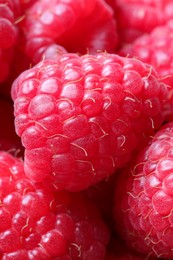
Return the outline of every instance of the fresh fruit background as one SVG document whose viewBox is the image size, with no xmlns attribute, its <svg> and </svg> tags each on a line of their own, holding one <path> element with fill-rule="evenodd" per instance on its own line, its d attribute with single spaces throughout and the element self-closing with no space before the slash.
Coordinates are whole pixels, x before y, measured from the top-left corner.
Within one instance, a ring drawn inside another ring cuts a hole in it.
<svg viewBox="0 0 173 260">
<path fill-rule="evenodd" d="M 0 0 L 0 217 L 0 259 L 5 260 L 118 260 L 142 260 L 173 259 L 173 0 L 23 0 Z"/>
</svg>

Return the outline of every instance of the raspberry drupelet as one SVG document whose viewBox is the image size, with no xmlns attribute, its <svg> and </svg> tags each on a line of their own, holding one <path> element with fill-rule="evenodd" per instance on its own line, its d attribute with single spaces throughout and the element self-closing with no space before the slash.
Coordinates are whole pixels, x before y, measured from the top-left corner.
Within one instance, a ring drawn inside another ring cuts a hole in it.
<svg viewBox="0 0 173 260">
<path fill-rule="evenodd" d="M 148 146 L 140 153 L 135 161 L 126 169 L 120 173 L 115 190 L 114 211 L 114 217 L 117 229 L 122 237 L 126 242 L 129 247 L 144 253 L 149 256 L 166 259 L 173 259 L 173 243 L 172 239 L 173 233 L 173 229 L 172 225 L 173 221 L 173 161 L 173 123 L 171 122 L 166 124 L 159 129 Z"/>
<path fill-rule="evenodd" d="M 58 53 L 64 53 L 66 48 L 68 52 L 73 52 L 82 54 L 93 53 L 100 51 L 114 52 L 118 43 L 118 37 L 116 23 L 113 13 L 113 11 L 104 0 L 71 0 L 67 1 L 59 0 L 51 0 L 51 6 L 49 0 L 38 1 L 26 10 L 25 17 L 21 26 L 25 34 L 26 40 L 26 52 L 35 64 L 36 63 L 41 60 L 43 56 L 47 56 L 47 52 L 52 56 Z"/>
<path fill-rule="evenodd" d="M 118 0 L 114 2 L 114 6 L 115 14 L 117 22 L 121 45 L 123 45 L 126 43 L 133 43 L 133 41 L 142 35 L 150 32 L 155 28 L 162 25 L 166 24 L 169 20 L 173 18 L 173 4 L 172 0 L 159 0 L 155 1 L 151 0 Z"/>
<path fill-rule="evenodd" d="M 18 17 L 20 14 L 20 4 L 18 0 L 13 0 L 15 1 L 9 0 L 0 0 L 0 69 L 0 83 L 4 82 L 8 77 L 10 71 L 10 67 L 14 53 L 14 45 L 16 44 L 18 36 L 18 29 L 16 25 L 16 21 Z"/>
<path fill-rule="evenodd" d="M 54 193 L 45 186 L 41 185 L 36 185 L 26 177 L 23 167 L 23 161 L 5 152 L 0 151 L 0 190 L 1 188 L 0 198 L 0 256 L 2 260 L 9 260 L 20 259 L 24 260 L 37 259 L 46 259 L 44 260 L 54 259 L 59 260 L 64 259 L 77 260 L 90 259 L 103 260 L 105 255 L 105 248 L 109 240 L 109 233 L 108 229 L 104 223 L 97 208 L 92 202 L 88 200 L 80 193 L 72 193 L 64 192 Z"/>
<path fill-rule="evenodd" d="M 161 79 L 165 84 L 169 85 L 169 102 L 167 102 L 167 107 L 165 112 L 167 116 L 167 120 L 171 121 L 173 118 L 172 113 L 173 115 L 173 65 L 172 61 L 173 57 L 173 40 L 172 36 L 173 30 L 173 19 L 169 20 L 164 26 L 159 26 L 154 29 L 149 33 L 143 35 L 134 41 L 132 44 L 126 45 L 121 49 L 119 53 L 124 56 L 134 57 L 140 60 L 153 66 L 157 72 Z"/>
</svg>

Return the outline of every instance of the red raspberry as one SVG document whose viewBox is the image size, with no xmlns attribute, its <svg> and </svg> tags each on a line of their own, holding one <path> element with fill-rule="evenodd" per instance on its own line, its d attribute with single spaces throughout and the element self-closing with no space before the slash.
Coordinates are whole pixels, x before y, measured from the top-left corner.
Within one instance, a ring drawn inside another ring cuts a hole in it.
<svg viewBox="0 0 173 260">
<path fill-rule="evenodd" d="M 0 0 L 0 69 L 0 83 L 6 80 L 9 75 L 10 65 L 12 61 L 13 53 L 13 49 L 17 39 L 18 32 L 16 24 L 16 20 L 19 14 L 19 10 L 20 6 L 18 0 L 13 0 L 15 1 L 9 0 Z"/>
<path fill-rule="evenodd" d="M 170 115 L 171 121 L 173 118 L 173 89 L 173 61 L 172 63 L 173 57 L 173 40 L 172 36 L 173 32 L 173 18 L 166 25 L 157 27 L 149 34 L 145 34 L 134 41 L 134 43 L 129 45 L 124 46 L 120 52 L 124 56 L 129 55 L 137 58 L 144 62 L 152 65 L 156 70 L 162 81 L 170 86 L 170 94 L 169 92 L 170 105 L 167 109 L 166 113 Z"/>
<path fill-rule="evenodd" d="M 173 239 L 172 241 L 173 233 L 173 155 L 173 122 L 165 125 L 156 133 L 151 142 L 139 155 L 135 162 L 125 172 L 120 174 L 120 177 L 117 181 L 115 196 L 114 213 L 116 225 L 122 237 L 126 240 L 127 244 L 134 249 L 149 255 L 157 256 L 158 258 L 173 259 Z"/>
<path fill-rule="evenodd" d="M 120 40 L 122 43 L 127 42 L 129 43 L 134 41 L 138 37 L 145 33 L 149 33 L 156 27 L 164 24 L 171 18 L 173 18 L 173 0 L 159 0 L 155 1 L 151 0 L 115 0 L 116 5 L 115 7 L 116 13 L 116 17 L 120 36 Z"/>
<path fill-rule="evenodd" d="M 117 40 L 116 24 L 112 9 L 102 0 L 71 0 L 67 1 L 59 0 L 51 0 L 51 5 L 49 0 L 38 1 L 27 10 L 22 26 L 26 36 L 26 52 L 32 59 L 36 63 L 41 60 L 44 55 L 47 48 L 51 48 L 52 55 L 56 55 L 56 52 L 66 52 L 61 46 L 65 48 L 70 52 L 76 52 L 84 54 L 88 52 L 92 53 L 101 50 L 111 52 L 116 50 Z"/>
<path fill-rule="evenodd" d="M 1 189 L 0 198 L 1 205 L 0 210 L 0 254 L 2 260 L 11 259 L 20 259 L 24 260 L 33 259 L 58 259 L 76 259 L 80 260 L 87 259 L 92 259 L 103 260 L 105 255 L 105 247 L 109 239 L 109 231 L 101 218 L 99 212 L 93 203 L 88 200 L 81 194 L 77 193 L 72 194 L 65 192 L 61 192 L 54 194 L 47 188 L 43 186 L 37 186 L 30 180 L 26 178 L 23 168 L 23 162 L 4 152 L 0 152 L 0 191 Z"/>
<path fill-rule="evenodd" d="M 173 66 L 172 62 L 173 54 L 173 39 L 171 35 L 172 35 L 173 31 L 173 19 L 172 19 L 165 25 L 156 27 L 151 33 L 143 35 L 134 41 L 134 43 L 124 46 L 120 51 L 121 54 L 125 56 L 128 55 L 135 57 L 146 63 L 151 64 L 157 71 L 160 77 L 167 84 L 173 86 Z"/>
<path fill-rule="evenodd" d="M 81 190 L 110 176 L 117 168 L 121 167 L 131 159 L 133 155 L 163 122 L 162 110 L 167 94 L 167 86 L 159 82 L 156 74 L 152 68 L 135 59 L 123 58 L 117 55 L 103 53 L 96 55 L 87 55 L 79 56 L 75 54 L 62 55 L 58 60 L 44 60 L 29 70 L 22 73 L 15 81 L 12 87 L 12 97 L 14 101 L 15 119 L 15 125 L 17 133 L 22 139 L 22 143 L 25 148 L 25 169 L 28 176 L 36 181 L 51 181 L 57 189 Z"/>
</svg>

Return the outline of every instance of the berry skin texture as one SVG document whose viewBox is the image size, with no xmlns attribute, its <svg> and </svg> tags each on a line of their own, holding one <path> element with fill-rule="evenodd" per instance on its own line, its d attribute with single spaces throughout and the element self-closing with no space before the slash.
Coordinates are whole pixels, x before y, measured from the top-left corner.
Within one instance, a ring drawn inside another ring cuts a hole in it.
<svg viewBox="0 0 173 260">
<path fill-rule="evenodd" d="M 171 36 L 173 32 L 173 19 L 166 24 L 166 25 L 157 27 L 151 32 L 147 34 L 145 34 L 138 38 L 131 44 L 124 46 L 120 51 L 121 54 L 125 56 L 128 55 L 135 57 L 144 62 L 152 65 L 158 73 L 160 77 L 167 84 L 171 86 L 173 86 L 173 75 L 172 77 L 173 69 L 172 59 L 173 57 L 173 40 Z"/>
<path fill-rule="evenodd" d="M 172 0 L 159 0 L 155 1 L 151 0 L 116 0 L 114 6 L 115 4 L 114 8 L 116 13 L 116 18 L 118 26 L 118 31 L 120 35 L 120 41 L 122 44 L 127 43 L 131 43 L 140 36 L 145 33 L 148 33 L 158 26 L 166 24 L 166 22 L 173 18 L 173 4 Z"/>
<path fill-rule="evenodd" d="M 0 69 L 1 67 L 0 74 L 0 83 L 4 82 L 8 77 L 10 72 L 10 67 L 14 53 L 14 45 L 16 44 L 18 36 L 18 29 L 15 23 L 18 16 L 20 12 L 20 5 L 18 0 L 13 0 L 15 1 L 9 0 L 0 0 Z"/>
<path fill-rule="evenodd" d="M 123 172 L 119 176 L 115 190 L 114 211 L 114 217 L 117 228 L 123 239 L 127 242 L 128 246 L 132 248 L 148 255 L 166 259 L 173 259 L 173 241 L 172 243 L 173 230 L 172 226 L 173 220 L 173 152 L 173 122 L 164 125 L 154 136 L 151 142 L 138 156 L 135 162 Z"/>
<path fill-rule="evenodd" d="M 0 256 L 2 260 L 22 259 L 26 260 L 35 259 L 58 259 L 66 259 L 75 260 L 92 259 L 103 260 L 105 255 L 105 247 L 109 240 L 109 232 L 106 226 L 102 220 L 99 212 L 97 208 L 92 202 L 88 200 L 80 193 L 75 193 L 71 194 L 67 192 L 60 192 L 55 194 L 50 190 L 42 185 L 36 185 L 30 180 L 26 178 L 23 167 L 23 163 L 20 159 L 13 157 L 9 154 L 1 151 L 0 154 L 0 200 L 1 204 L 0 211 Z"/>
<path fill-rule="evenodd" d="M 41 0 L 32 5 L 25 13 L 25 18 L 21 26 L 24 31 L 26 39 L 26 52 L 35 64 L 47 56 L 47 51 L 51 50 L 52 57 L 60 53 L 64 53 L 66 48 L 68 52 L 81 53 L 79 54 L 93 53 L 100 51 L 114 52 L 118 42 L 118 38 L 116 24 L 113 13 L 113 10 L 106 4 L 104 0 L 71 0 L 67 1 L 59 0 L 52 0 L 50 5 L 50 0 Z"/>
<path fill-rule="evenodd" d="M 162 109 L 166 100 L 167 92 L 167 86 L 158 81 L 157 75 L 151 67 L 137 60 L 125 58 L 112 54 L 103 53 L 96 55 L 87 55 L 79 56 L 75 54 L 68 54 L 60 56 L 58 60 L 44 60 L 32 68 L 22 73 L 15 81 L 12 87 L 12 97 L 14 101 L 15 126 L 17 134 L 21 137 L 22 143 L 25 148 L 25 170 L 28 177 L 38 182 L 45 180 L 47 184 L 52 183 L 56 189 L 65 189 L 71 191 L 79 191 L 108 177 L 118 168 L 124 166 L 133 156 L 163 122 Z"/>
<path fill-rule="evenodd" d="M 165 109 L 165 113 L 167 117 L 167 120 L 171 121 L 173 118 L 172 113 L 173 115 L 173 65 L 172 61 L 173 57 L 173 40 L 172 36 L 173 30 L 173 18 L 166 25 L 157 27 L 147 34 L 145 34 L 135 40 L 132 44 L 126 45 L 120 50 L 120 54 L 124 56 L 129 55 L 130 57 L 134 57 L 140 60 L 153 66 L 164 83 L 170 86 L 169 89 L 169 100 Z"/>
</svg>

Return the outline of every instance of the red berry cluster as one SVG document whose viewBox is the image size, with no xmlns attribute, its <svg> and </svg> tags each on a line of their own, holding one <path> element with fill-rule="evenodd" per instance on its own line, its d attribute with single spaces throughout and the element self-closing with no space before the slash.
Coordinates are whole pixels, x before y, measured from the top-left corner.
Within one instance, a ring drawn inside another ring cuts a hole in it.
<svg viewBox="0 0 173 260">
<path fill-rule="evenodd" d="M 0 0 L 0 181 L 0 260 L 112 260 L 173 259 L 173 92 L 173 0 L 50 0 Z"/>
</svg>

